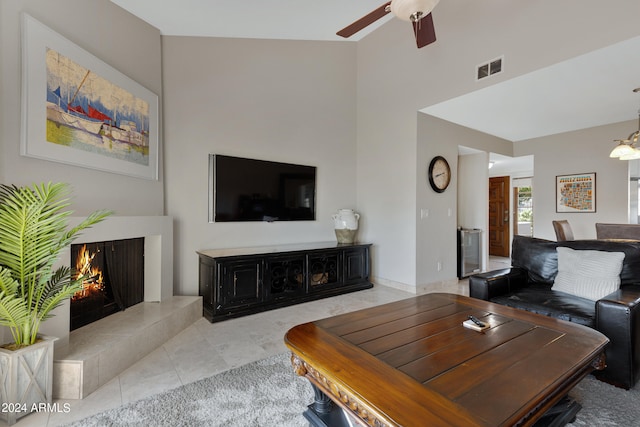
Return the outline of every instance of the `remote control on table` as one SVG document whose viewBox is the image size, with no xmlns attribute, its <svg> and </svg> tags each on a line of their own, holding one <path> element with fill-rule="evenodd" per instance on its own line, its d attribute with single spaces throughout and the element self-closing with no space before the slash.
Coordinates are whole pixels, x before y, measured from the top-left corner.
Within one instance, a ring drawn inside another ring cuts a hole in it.
<svg viewBox="0 0 640 427">
<path fill-rule="evenodd" d="M 482 322 L 474 316 L 473 315 L 469 315 L 468 318 L 470 320 L 481 328 L 485 326 L 485 323 Z"/>
</svg>

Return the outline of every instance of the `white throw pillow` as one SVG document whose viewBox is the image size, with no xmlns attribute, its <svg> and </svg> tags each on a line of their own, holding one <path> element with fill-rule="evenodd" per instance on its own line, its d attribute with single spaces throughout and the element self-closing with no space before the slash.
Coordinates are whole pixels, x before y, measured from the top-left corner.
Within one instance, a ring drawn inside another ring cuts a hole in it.
<svg viewBox="0 0 640 427">
<path fill-rule="evenodd" d="M 592 250 L 576 250 L 565 247 L 557 247 L 558 261 L 558 272 L 551 290 L 560 291 L 596 301 L 618 289 L 620 285 L 620 274 L 625 256 L 624 252 L 612 252 Z"/>
</svg>

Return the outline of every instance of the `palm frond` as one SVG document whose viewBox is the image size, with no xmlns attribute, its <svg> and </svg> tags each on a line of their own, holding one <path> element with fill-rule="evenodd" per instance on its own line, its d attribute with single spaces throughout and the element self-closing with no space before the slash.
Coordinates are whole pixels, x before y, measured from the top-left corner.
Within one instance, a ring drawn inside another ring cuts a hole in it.
<svg viewBox="0 0 640 427">
<path fill-rule="evenodd" d="M 67 288 L 72 290 L 71 296 L 82 289 L 82 283 L 83 277 L 73 280 L 71 278 L 71 268 L 64 266 L 57 269 L 52 275 L 49 281 L 39 287 L 35 300 L 32 305 L 32 309 L 38 312 L 40 317 L 46 316 L 49 314 L 45 312 L 45 307 L 49 305 L 46 302 L 62 292 L 67 292 Z"/>
<path fill-rule="evenodd" d="M 19 284 L 12 276 L 12 271 L 1 266 L 0 267 L 0 291 L 7 295 L 16 295 L 18 291 Z"/>
<path fill-rule="evenodd" d="M 73 296 L 77 291 L 81 289 L 81 282 L 79 286 L 76 282 L 69 284 L 65 284 L 55 288 L 55 292 L 51 292 L 47 294 L 47 298 L 43 298 L 41 301 L 42 304 L 37 317 L 41 320 L 45 320 L 51 317 L 51 311 L 59 306 L 67 299 Z"/>
<path fill-rule="evenodd" d="M 0 325 L 9 327 L 13 336 L 15 343 L 19 345 L 24 343 L 23 342 L 21 330 L 23 325 L 29 323 L 30 316 L 31 312 L 26 305 L 26 301 L 22 298 L 18 298 L 14 295 L 6 295 L 4 292 L 0 291 Z"/>
</svg>

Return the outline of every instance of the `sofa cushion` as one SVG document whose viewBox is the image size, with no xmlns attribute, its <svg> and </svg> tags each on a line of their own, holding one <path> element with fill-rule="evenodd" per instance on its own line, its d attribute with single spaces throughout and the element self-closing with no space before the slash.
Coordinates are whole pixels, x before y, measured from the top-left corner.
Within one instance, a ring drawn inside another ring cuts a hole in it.
<svg viewBox="0 0 640 427">
<path fill-rule="evenodd" d="M 513 293 L 491 298 L 491 301 L 499 304 L 540 314 L 559 319 L 576 323 L 593 328 L 595 327 L 595 303 L 588 299 L 579 297 L 561 292 L 553 291 L 549 285 L 532 283 L 532 284 Z"/>
<path fill-rule="evenodd" d="M 528 271 L 530 281 L 543 283 L 552 284 L 557 273 L 557 255 L 556 248 L 559 242 L 550 241 L 542 239 L 515 235 L 512 244 L 512 266 L 522 268 Z"/>
<path fill-rule="evenodd" d="M 559 291 L 596 301 L 620 288 L 620 273 L 625 255 L 621 252 L 615 252 L 584 250 L 576 250 L 564 247 L 558 247 L 558 272 L 551 290 Z"/>
<path fill-rule="evenodd" d="M 581 240 L 557 242 L 557 246 L 562 247 L 568 247 L 577 250 L 592 250 L 614 252 L 625 252 L 625 257 L 622 269 L 620 273 L 621 285 L 635 284 L 640 283 L 640 242 L 636 241 L 604 240 Z"/>
</svg>

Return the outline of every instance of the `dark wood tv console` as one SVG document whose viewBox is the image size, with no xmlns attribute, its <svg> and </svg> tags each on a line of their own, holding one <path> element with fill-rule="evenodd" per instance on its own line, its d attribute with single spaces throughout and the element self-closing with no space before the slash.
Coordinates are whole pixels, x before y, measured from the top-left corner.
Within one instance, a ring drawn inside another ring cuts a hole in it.
<svg viewBox="0 0 640 427">
<path fill-rule="evenodd" d="M 369 282 L 370 268 L 370 244 L 340 244 L 333 242 L 314 243 L 248 248 L 197 250 L 199 257 L 199 293 L 203 298 L 203 316 L 210 321 L 214 322 L 354 291 L 371 288 L 373 285 Z"/>
</svg>

